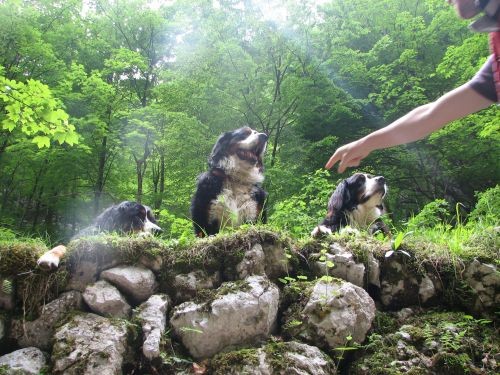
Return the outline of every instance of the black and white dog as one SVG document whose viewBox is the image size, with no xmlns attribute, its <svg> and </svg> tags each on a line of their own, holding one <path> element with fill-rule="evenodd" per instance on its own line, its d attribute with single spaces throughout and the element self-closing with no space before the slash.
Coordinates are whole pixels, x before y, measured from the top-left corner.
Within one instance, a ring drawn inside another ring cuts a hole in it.
<svg viewBox="0 0 500 375">
<path fill-rule="evenodd" d="M 262 159 L 266 148 L 268 138 L 266 134 L 258 132 L 248 127 L 245 127 L 222 134 L 217 141 L 208 160 L 209 170 L 198 177 L 197 188 L 191 204 L 191 212 L 195 234 L 199 237 L 216 234 L 222 227 L 236 227 L 244 223 L 250 223 L 259 221 L 266 222 L 266 215 L 264 205 L 267 195 L 260 185 L 264 180 Z"/>
<path fill-rule="evenodd" d="M 368 229 L 369 233 L 374 233 L 379 230 L 389 235 L 389 230 L 380 218 L 386 211 L 383 200 L 387 192 L 387 188 L 384 176 L 375 176 L 363 173 L 357 173 L 352 176 L 344 180 L 337 186 L 328 203 L 328 210 L 326 218 L 310 233 L 313 237 L 338 231 L 343 227 L 348 226 L 358 229 Z"/>
<path fill-rule="evenodd" d="M 161 232 L 161 228 L 156 224 L 156 220 L 151 209 L 147 206 L 134 202 L 124 201 L 119 204 L 111 206 L 101 213 L 95 220 L 92 225 L 84 229 L 71 238 L 71 240 L 77 239 L 82 237 L 96 235 L 105 232 L 117 232 L 121 234 L 133 233 L 142 234 L 150 234 L 154 232 Z M 54 269 L 58 267 L 60 261 L 66 253 L 66 246 L 62 245 L 58 245 L 44 254 L 38 259 L 37 263 L 40 268 L 48 270 Z"/>
</svg>

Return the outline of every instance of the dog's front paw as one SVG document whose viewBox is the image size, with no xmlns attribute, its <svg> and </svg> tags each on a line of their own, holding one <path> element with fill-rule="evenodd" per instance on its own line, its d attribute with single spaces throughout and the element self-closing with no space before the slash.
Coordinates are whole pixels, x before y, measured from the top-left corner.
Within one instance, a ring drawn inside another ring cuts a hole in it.
<svg viewBox="0 0 500 375">
<path fill-rule="evenodd" d="M 319 226 L 315 227 L 311 233 L 312 238 L 313 237 L 317 237 L 324 236 L 332 234 L 332 230 L 329 228 L 323 225 L 317 225 Z"/>
<path fill-rule="evenodd" d="M 66 253 L 67 248 L 63 245 L 59 245 L 48 251 L 39 258 L 37 262 L 37 266 L 43 270 L 49 271 L 57 269 L 59 266 L 60 261 Z"/>
<path fill-rule="evenodd" d="M 50 252 L 47 252 L 40 257 L 37 262 L 37 266 L 43 270 L 47 271 L 51 271 L 57 269 L 59 265 L 60 259 L 58 256 Z"/>
</svg>

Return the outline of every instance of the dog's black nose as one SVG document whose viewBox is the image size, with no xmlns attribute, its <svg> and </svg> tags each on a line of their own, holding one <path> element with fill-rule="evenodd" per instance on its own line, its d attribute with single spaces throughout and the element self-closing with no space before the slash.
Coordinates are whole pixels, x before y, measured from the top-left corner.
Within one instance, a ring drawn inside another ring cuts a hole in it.
<svg viewBox="0 0 500 375">
<path fill-rule="evenodd" d="M 383 184 L 385 184 L 385 178 L 383 176 L 379 176 L 376 178 L 377 182 L 378 183 L 382 185 Z"/>
<path fill-rule="evenodd" d="M 268 136 L 264 133 L 260 133 L 259 136 L 259 140 L 265 142 L 268 140 Z"/>
</svg>

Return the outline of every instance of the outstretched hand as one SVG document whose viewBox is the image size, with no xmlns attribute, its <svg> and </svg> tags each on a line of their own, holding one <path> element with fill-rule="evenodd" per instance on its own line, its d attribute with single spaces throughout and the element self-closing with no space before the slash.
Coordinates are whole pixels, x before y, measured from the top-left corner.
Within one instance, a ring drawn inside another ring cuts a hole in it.
<svg viewBox="0 0 500 375">
<path fill-rule="evenodd" d="M 326 169 L 331 169 L 339 161 L 338 172 L 340 173 L 344 172 L 346 168 L 358 166 L 362 160 L 371 152 L 365 149 L 359 142 L 360 141 L 356 141 L 345 145 L 338 148 L 328 161 L 325 166 Z"/>
</svg>

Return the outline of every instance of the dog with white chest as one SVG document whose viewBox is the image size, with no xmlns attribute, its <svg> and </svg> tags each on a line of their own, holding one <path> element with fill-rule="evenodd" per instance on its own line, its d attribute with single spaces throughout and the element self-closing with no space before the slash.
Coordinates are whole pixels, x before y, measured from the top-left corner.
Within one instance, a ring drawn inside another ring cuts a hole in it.
<svg viewBox="0 0 500 375">
<path fill-rule="evenodd" d="M 265 222 L 266 218 L 264 206 L 267 194 L 260 186 L 264 179 L 263 170 L 263 155 L 267 145 L 268 135 L 260 133 L 248 127 L 244 127 L 222 134 L 218 139 L 212 150 L 208 161 L 209 170 L 198 177 L 197 188 L 192 200 L 191 211 L 195 234 L 199 237 L 216 234 L 224 227 L 236 227 L 244 223 Z"/>
<path fill-rule="evenodd" d="M 310 233 L 313 237 L 338 231 L 343 227 L 349 226 L 358 229 L 368 229 L 369 233 L 374 233 L 379 230 L 388 235 L 390 231 L 380 218 L 386 211 L 383 200 L 387 192 L 387 187 L 384 176 L 374 176 L 370 174 L 361 173 L 357 173 L 352 176 L 344 180 L 337 186 L 328 203 L 328 211 L 325 219 Z"/>
</svg>

